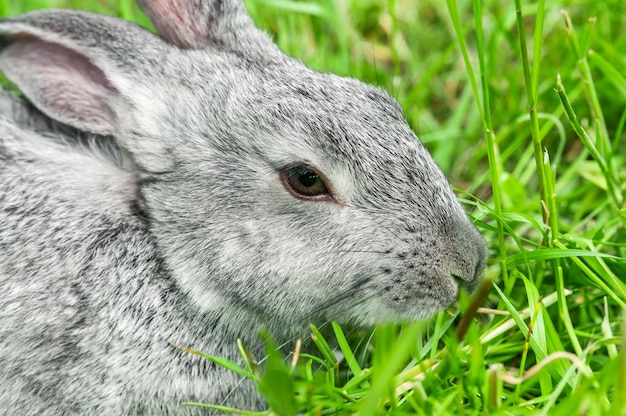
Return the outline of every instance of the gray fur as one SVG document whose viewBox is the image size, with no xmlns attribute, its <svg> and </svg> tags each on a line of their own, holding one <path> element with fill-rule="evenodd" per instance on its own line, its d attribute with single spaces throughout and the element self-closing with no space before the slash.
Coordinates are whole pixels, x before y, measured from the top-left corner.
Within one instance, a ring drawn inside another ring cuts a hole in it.
<svg viewBox="0 0 626 416">
<path fill-rule="evenodd" d="M 407 125 L 398 105 L 384 92 L 351 79 L 317 73 L 283 54 L 252 24 L 239 0 L 146 0 L 142 3 L 162 38 L 122 20 L 74 11 L 44 11 L 0 21 L 0 67 L 38 110 L 2 92 L 0 98 L 0 415 L 202 415 L 201 410 L 180 407 L 182 400 L 223 403 L 245 408 L 263 408 L 251 383 L 167 344 L 173 342 L 238 361 L 236 338 L 241 337 L 258 353 L 257 328 L 264 326 L 281 341 L 301 335 L 306 323 L 330 318 L 365 326 L 381 321 L 423 319 L 446 307 L 456 299 L 459 282 L 474 286 L 484 267 L 487 248 L 454 196 L 440 169 Z M 281 184 L 278 171 L 291 164 L 311 166 L 326 175 L 335 201 L 307 201 L 295 198 Z"/>
</svg>

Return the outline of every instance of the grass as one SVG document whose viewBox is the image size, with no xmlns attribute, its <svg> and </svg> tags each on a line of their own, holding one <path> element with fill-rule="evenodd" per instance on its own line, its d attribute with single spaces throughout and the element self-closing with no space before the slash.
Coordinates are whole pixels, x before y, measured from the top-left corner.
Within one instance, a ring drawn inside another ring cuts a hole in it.
<svg viewBox="0 0 626 416">
<path fill-rule="evenodd" d="M 289 366 L 270 344 L 263 375 L 258 376 L 253 362 L 238 371 L 255 379 L 276 415 L 290 415 L 299 412 L 314 414 L 550 414 L 626 415 L 626 360 L 624 323 L 626 299 L 626 169 L 626 35 L 626 7 L 622 0 L 481 1 L 347 0 L 294 1 L 288 0 L 248 0 L 248 9 L 259 26 L 273 34 L 280 48 L 317 69 L 356 77 L 389 90 L 402 103 L 408 120 L 453 183 L 487 241 L 492 254 L 483 283 L 473 301 L 462 295 L 459 306 L 420 324 L 382 326 L 365 333 L 347 335 L 334 323 L 329 337 L 312 327 L 312 337 L 319 351 L 316 355 L 297 354 L 296 367 Z M 131 0 L 88 2 L 76 0 L 0 0 L 0 14 L 9 15 L 36 8 L 72 7 L 121 16 L 148 24 Z M 332 349 L 338 348 L 345 359 L 338 361 Z"/>
</svg>

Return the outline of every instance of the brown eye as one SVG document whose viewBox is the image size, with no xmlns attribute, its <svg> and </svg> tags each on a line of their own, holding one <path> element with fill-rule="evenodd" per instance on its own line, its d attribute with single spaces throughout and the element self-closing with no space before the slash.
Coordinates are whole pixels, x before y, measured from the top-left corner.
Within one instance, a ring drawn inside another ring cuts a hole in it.
<svg viewBox="0 0 626 416">
<path fill-rule="evenodd" d="M 294 196 L 301 199 L 312 200 L 324 200 L 332 198 L 322 177 L 316 172 L 310 168 L 299 166 L 283 169 L 280 174 L 282 183 L 289 192 Z"/>
</svg>

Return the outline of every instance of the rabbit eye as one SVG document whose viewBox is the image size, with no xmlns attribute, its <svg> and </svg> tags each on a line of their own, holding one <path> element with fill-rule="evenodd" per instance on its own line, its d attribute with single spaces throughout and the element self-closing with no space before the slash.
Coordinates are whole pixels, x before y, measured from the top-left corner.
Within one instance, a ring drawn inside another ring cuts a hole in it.
<svg viewBox="0 0 626 416">
<path fill-rule="evenodd" d="M 326 185 L 322 177 L 315 170 L 301 166 L 283 169 L 280 174 L 282 183 L 289 192 L 294 196 L 301 199 L 310 200 L 327 200 L 332 198 Z"/>
</svg>

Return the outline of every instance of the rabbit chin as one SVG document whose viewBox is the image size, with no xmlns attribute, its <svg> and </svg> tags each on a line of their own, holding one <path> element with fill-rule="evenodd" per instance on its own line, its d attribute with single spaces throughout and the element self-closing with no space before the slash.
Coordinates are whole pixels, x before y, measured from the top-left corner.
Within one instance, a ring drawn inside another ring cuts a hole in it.
<svg viewBox="0 0 626 416">
<path fill-rule="evenodd" d="M 459 287 L 455 279 L 451 278 L 435 292 L 416 293 L 411 291 L 406 291 L 400 294 L 396 292 L 382 292 L 363 303 L 355 310 L 355 320 L 361 325 L 367 326 L 382 323 L 391 323 L 417 321 L 430 318 L 437 313 L 444 310 L 450 306 L 457 300 Z"/>
<path fill-rule="evenodd" d="M 380 301 L 376 302 L 370 302 L 359 308 L 359 314 L 354 321 L 359 325 L 370 326 L 377 324 L 382 324 L 408 322 L 423 320 L 430 318 L 435 314 L 445 309 L 450 306 L 453 302 L 441 302 L 441 300 L 429 298 L 421 298 L 415 300 L 414 304 L 410 306 L 397 307 L 393 305 L 384 304 Z"/>
</svg>

